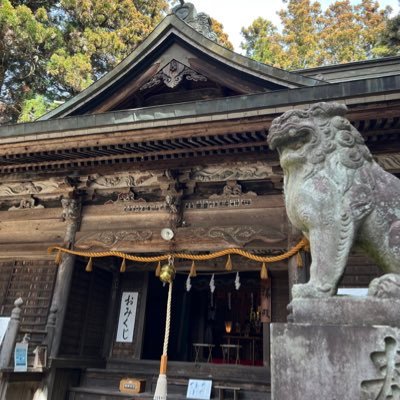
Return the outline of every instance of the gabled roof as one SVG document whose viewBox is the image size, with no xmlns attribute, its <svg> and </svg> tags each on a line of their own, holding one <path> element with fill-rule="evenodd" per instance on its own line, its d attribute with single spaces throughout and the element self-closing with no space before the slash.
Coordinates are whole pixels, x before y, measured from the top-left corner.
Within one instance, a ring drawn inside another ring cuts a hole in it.
<svg viewBox="0 0 400 400">
<path fill-rule="evenodd" d="M 315 86 L 321 82 L 317 79 L 303 76 L 297 73 L 292 73 L 260 63 L 228 50 L 202 35 L 175 15 L 171 14 L 166 17 L 144 41 L 125 59 L 115 68 L 85 90 L 56 109 L 43 116 L 39 120 L 45 120 L 70 116 L 96 113 L 180 102 L 271 92 L 278 90 Z M 177 83 L 168 81 L 175 78 L 181 80 Z M 185 92 L 181 89 L 186 85 Z"/>
</svg>

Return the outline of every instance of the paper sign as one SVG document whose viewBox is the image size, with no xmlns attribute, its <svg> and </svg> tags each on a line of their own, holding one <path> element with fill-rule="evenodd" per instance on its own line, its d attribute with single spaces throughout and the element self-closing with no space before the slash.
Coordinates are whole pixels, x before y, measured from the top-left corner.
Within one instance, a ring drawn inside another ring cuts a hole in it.
<svg viewBox="0 0 400 400">
<path fill-rule="evenodd" d="M 187 395 L 186 394 L 187 399 L 206 400 L 210 400 L 212 384 L 212 380 L 198 380 L 190 379 L 188 384 Z"/>
<path fill-rule="evenodd" d="M 0 347 L 4 338 L 5 333 L 7 329 L 9 321 L 10 321 L 10 317 L 0 317 Z"/>
<path fill-rule="evenodd" d="M 138 292 L 123 292 L 121 300 L 121 304 L 120 311 L 116 342 L 132 342 L 133 340 L 134 327 L 135 323 L 137 306 L 138 298 Z"/>
<path fill-rule="evenodd" d="M 28 344 L 26 343 L 16 343 L 15 347 L 14 356 L 14 371 L 17 372 L 26 372 L 28 367 L 28 359 L 27 355 L 28 349 Z"/>
</svg>

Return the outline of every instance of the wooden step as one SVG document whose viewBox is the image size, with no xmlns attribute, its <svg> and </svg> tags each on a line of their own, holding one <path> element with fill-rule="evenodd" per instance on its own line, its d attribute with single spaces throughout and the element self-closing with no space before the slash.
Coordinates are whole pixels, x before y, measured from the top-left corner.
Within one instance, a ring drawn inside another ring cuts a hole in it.
<svg viewBox="0 0 400 400">
<path fill-rule="evenodd" d="M 71 400 L 116 400 L 126 398 L 133 399 L 152 399 L 155 391 L 158 375 L 158 362 L 154 362 L 143 360 L 135 362 L 114 361 L 108 363 L 106 369 L 94 368 L 88 368 L 82 374 L 79 387 L 71 389 L 71 396 L 73 392 L 75 397 L 70 397 Z M 270 390 L 268 369 L 250 366 L 245 368 L 236 365 L 218 366 L 205 363 L 201 364 L 170 362 L 168 366 L 168 400 L 186 399 L 187 386 L 189 378 L 213 380 L 212 399 L 218 399 L 218 390 L 214 386 L 229 386 L 240 387 L 239 400 L 269 400 L 271 395 Z M 145 393 L 138 395 L 128 395 L 119 393 L 119 384 L 121 379 L 127 377 L 146 380 Z M 228 390 L 224 397 L 229 400 L 234 398 L 233 393 Z"/>
<path fill-rule="evenodd" d="M 69 400 L 121 400 L 123 399 L 136 400 L 153 399 L 154 393 L 147 392 L 138 394 L 128 394 L 122 393 L 117 390 L 109 390 L 102 388 L 102 389 L 87 387 L 72 387 L 69 391 Z M 177 394 L 172 394 L 173 398 L 169 396 L 168 398 L 176 400 L 182 400 L 186 399 L 186 396 Z"/>
</svg>

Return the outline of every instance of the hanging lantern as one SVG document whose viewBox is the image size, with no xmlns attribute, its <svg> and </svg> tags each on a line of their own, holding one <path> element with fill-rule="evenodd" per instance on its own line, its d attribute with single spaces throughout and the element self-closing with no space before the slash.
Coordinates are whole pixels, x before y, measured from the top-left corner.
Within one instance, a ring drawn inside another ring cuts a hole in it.
<svg viewBox="0 0 400 400">
<path fill-rule="evenodd" d="M 232 321 L 226 321 L 224 322 L 225 326 L 225 331 L 227 334 L 231 333 L 232 329 Z"/>
</svg>

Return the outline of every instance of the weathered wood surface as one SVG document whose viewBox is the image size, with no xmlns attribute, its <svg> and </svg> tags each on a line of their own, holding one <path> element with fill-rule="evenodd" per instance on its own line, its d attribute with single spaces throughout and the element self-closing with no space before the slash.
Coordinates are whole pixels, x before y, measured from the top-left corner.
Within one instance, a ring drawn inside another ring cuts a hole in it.
<svg viewBox="0 0 400 400">
<path fill-rule="evenodd" d="M 226 197 L 218 195 L 215 197 L 186 200 L 182 203 L 183 213 L 183 226 L 176 230 L 176 240 L 180 249 L 206 251 L 228 247 L 243 247 L 254 241 L 258 241 L 269 248 L 281 248 L 286 238 L 286 219 L 281 195 L 257 196 L 243 194 L 235 197 Z M 165 251 L 171 245 L 160 237 L 161 229 L 170 226 L 171 216 L 163 202 L 143 202 L 139 200 L 115 202 L 110 204 L 84 206 L 82 221 L 76 237 L 76 247 L 82 249 L 92 248 L 143 252 Z M 43 208 L 0 212 L 0 257 L 4 259 L 15 257 L 47 258 L 46 249 L 52 245 L 63 245 L 67 224 L 62 218 L 62 208 Z"/>
<path fill-rule="evenodd" d="M 184 227 L 176 229 L 174 241 L 177 249 L 197 251 L 207 251 L 229 247 L 240 247 L 249 245 L 254 241 L 267 248 L 277 248 L 286 247 L 286 218 L 281 196 L 250 197 L 215 200 L 224 202 L 234 200 L 249 199 L 252 203 L 248 207 L 225 207 L 201 209 L 184 209 L 183 214 Z M 80 231 L 77 235 L 76 248 L 85 249 L 104 249 L 125 251 L 154 252 L 155 247 L 160 251 L 167 251 L 171 244 L 161 238 L 160 233 L 161 229 L 169 227 L 171 215 L 165 210 L 144 211 L 137 212 L 125 211 L 127 205 L 112 204 L 112 205 L 85 207 Z M 162 207 L 162 203 L 133 203 L 131 207 L 151 207 L 155 205 Z M 213 202 L 205 198 L 204 202 Z"/>
<path fill-rule="evenodd" d="M 262 367 L 208 364 L 201 363 L 199 364 L 179 362 L 168 362 L 168 393 L 171 394 L 181 395 L 186 394 L 188 379 L 211 379 L 214 385 L 224 385 L 228 384 L 241 387 L 241 398 L 251 400 L 259 400 L 268 398 L 270 377 L 268 368 Z M 81 387 L 88 391 L 92 389 L 113 391 L 119 386 L 119 382 L 123 377 L 130 376 L 137 378 L 146 379 L 146 394 L 154 393 L 158 373 L 159 365 L 158 361 L 150 361 L 142 360 L 134 362 L 126 362 L 113 360 L 106 370 L 88 370 L 82 378 Z"/>
<path fill-rule="evenodd" d="M 0 155 L 23 154 L 29 149 L 29 153 L 42 152 L 56 149 L 59 150 L 80 147 L 101 146 L 111 145 L 121 143 L 132 143 L 145 142 L 157 140 L 168 140 L 216 135 L 221 135 L 231 133 L 240 133 L 252 131 L 264 131 L 270 124 L 272 120 L 277 115 L 275 113 L 266 120 L 257 116 L 250 118 L 243 117 L 228 121 L 211 121 L 209 117 L 203 118 L 202 123 L 195 123 L 181 124 L 182 120 L 174 121 L 170 126 L 165 122 L 158 127 L 154 127 L 154 123 L 149 127 L 140 126 L 136 123 L 129 127 L 121 126 L 117 128 L 115 125 L 105 128 L 87 128 L 83 130 L 75 129 L 72 131 L 66 131 L 61 134 L 59 133 L 43 135 L 42 140 L 38 141 L 37 136 L 33 137 L 0 138 Z"/>
<path fill-rule="evenodd" d="M 92 110 L 91 109 L 91 113 L 102 113 L 110 110 L 117 106 L 117 105 L 131 96 L 157 72 L 160 66 L 160 62 L 154 62 L 148 69 L 148 70 L 141 74 L 138 78 L 133 80 L 125 85 L 113 95 L 107 98 Z"/>
<path fill-rule="evenodd" d="M 61 219 L 61 215 L 62 209 L 58 208 L 46 209 L 7 211 L 0 212 L 0 259 L 25 258 L 34 259 L 36 258 L 47 259 L 47 247 L 54 245 L 62 245 L 65 233 L 65 224 Z"/>
<path fill-rule="evenodd" d="M 86 273 L 84 264 L 77 264 L 74 270 L 65 318 L 64 328 L 62 333 L 59 354 L 63 356 L 71 356 L 90 357 L 101 359 L 103 351 L 103 347 L 106 323 L 107 308 L 111 292 L 111 272 L 96 267 L 92 273 Z"/>
<path fill-rule="evenodd" d="M 137 143 L 143 141 L 168 140 L 235 133 L 267 130 L 273 118 L 290 109 L 294 106 L 283 106 L 262 111 L 234 113 L 227 117 L 221 117 L 222 121 L 210 116 L 206 116 L 196 119 L 196 123 L 192 122 L 193 118 L 182 118 L 170 121 L 160 121 L 157 127 L 155 121 L 130 124 L 112 125 L 99 128 L 86 127 L 82 129 L 75 128 L 62 132 L 46 133 L 41 137 L 37 135 L 0 138 L 0 155 L 25 154 L 29 149 L 29 153 L 42 152 L 53 150 L 72 149 L 77 147 L 106 146 L 121 143 Z M 389 106 L 383 95 L 380 104 L 379 99 L 376 95 L 376 102 L 367 103 L 360 106 L 351 106 L 347 117 L 353 122 L 364 120 L 376 120 L 377 116 L 381 119 L 391 119 L 399 116 L 399 104 L 395 101 Z M 305 104 L 299 107 L 304 108 Z"/>
</svg>

